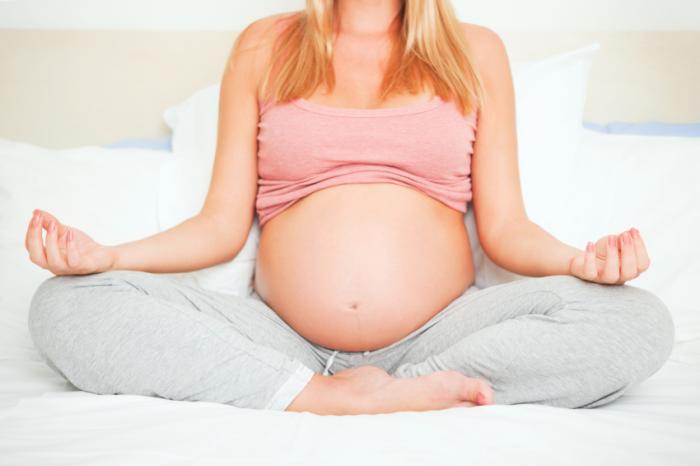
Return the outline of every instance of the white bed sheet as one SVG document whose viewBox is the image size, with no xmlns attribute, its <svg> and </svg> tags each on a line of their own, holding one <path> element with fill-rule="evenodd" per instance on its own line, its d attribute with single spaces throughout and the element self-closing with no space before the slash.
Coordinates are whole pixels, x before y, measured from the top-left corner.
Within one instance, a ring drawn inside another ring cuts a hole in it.
<svg viewBox="0 0 700 466">
<path fill-rule="evenodd" d="M 654 270 L 632 283 L 658 290 L 671 307 L 678 330 L 672 357 L 661 370 L 611 404 L 596 409 L 573 410 L 534 405 L 499 406 L 358 416 L 318 416 L 314 414 L 253 410 L 206 402 L 185 402 L 131 395 L 97 395 L 76 390 L 43 363 L 32 347 L 25 325 L 27 289 L 18 288 L 15 294 L 3 297 L 3 324 L 12 330 L 0 347 L 0 465 L 117 465 L 203 464 L 348 465 L 396 464 L 437 465 L 491 464 L 584 465 L 699 465 L 700 459 L 700 305 L 695 298 L 697 287 L 691 286 L 698 270 L 697 256 L 681 255 L 675 278 L 658 258 L 672 256 L 673 251 L 660 231 L 649 242 Z M 622 159 L 633 159 L 645 172 L 669 177 L 682 157 L 691 157 L 699 145 L 673 138 L 597 135 L 587 131 L 582 148 L 584 160 L 591 160 L 590 174 L 598 172 L 607 154 L 618 154 L 613 171 L 623 167 Z M 655 215 L 673 211 L 678 202 L 654 204 L 650 197 L 649 210 Z M 679 220 L 698 231 L 697 210 Z M 622 191 L 614 193 L 615 202 L 628 202 Z M 23 253 L 13 251 L 12 260 L 27 261 Z M 609 221 L 602 217 L 584 219 L 581 223 Z M 642 210 L 631 210 L 629 218 L 641 218 Z M 659 161 L 659 170 L 650 170 L 652 160 Z M 673 194 L 670 184 L 665 191 L 674 197 L 688 191 Z M 609 231 L 607 224 L 601 226 L 601 235 Z M 566 237 L 565 231 L 553 233 Z"/>
<path fill-rule="evenodd" d="M 596 409 L 572 410 L 535 405 L 491 406 L 416 413 L 408 412 L 377 415 L 345 416 L 318 416 L 314 414 L 252 410 L 205 402 L 183 402 L 133 395 L 97 395 L 70 389 L 39 362 L 0 363 L 4 406 L 0 413 L 0 463 L 4 465 L 31 465 L 194 464 L 355 465 L 379 464 L 454 465 L 462 464 L 613 465 L 697 465 L 700 458 L 700 405 L 697 388 L 700 384 L 699 342 L 694 342 L 694 363 L 688 361 L 688 342 L 677 347 L 669 361 L 659 372 L 612 404 Z"/>
</svg>

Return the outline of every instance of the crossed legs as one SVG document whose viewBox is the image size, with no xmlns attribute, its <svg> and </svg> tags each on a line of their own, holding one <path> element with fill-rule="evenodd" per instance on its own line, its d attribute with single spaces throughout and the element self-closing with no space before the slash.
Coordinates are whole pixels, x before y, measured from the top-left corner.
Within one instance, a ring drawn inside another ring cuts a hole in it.
<svg viewBox="0 0 700 466">
<path fill-rule="evenodd" d="M 433 399 L 439 393 L 443 407 L 471 404 L 489 382 L 495 404 L 540 403 L 565 407 L 594 407 L 610 402 L 660 368 L 669 355 L 673 342 L 673 324 L 667 308 L 655 295 L 638 287 L 595 284 L 570 276 L 530 277 L 468 293 L 451 302 L 423 331 L 394 348 L 402 353 L 396 366 L 387 371 L 378 368 L 360 367 L 337 373 L 333 377 L 321 376 L 325 363 L 312 343 L 301 337 L 260 300 L 215 292 L 179 283 L 163 275 L 137 271 L 113 271 L 81 276 L 55 276 L 44 281 L 34 294 L 29 311 L 29 328 L 37 349 L 46 362 L 79 389 L 100 394 L 135 394 L 191 401 L 213 401 L 245 408 L 348 413 L 365 409 L 383 413 L 394 408 L 379 405 L 382 399 L 396 403 L 400 394 L 415 405 L 404 405 L 406 409 L 431 409 L 431 405 L 415 398 Z M 358 394 L 365 401 L 345 408 L 341 404 Z"/>
</svg>

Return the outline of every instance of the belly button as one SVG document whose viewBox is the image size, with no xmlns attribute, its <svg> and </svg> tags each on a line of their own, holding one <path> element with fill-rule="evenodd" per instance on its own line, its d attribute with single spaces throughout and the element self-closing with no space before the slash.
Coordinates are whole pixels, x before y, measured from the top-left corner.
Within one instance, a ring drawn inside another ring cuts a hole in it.
<svg viewBox="0 0 700 466">
<path fill-rule="evenodd" d="M 350 312 L 356 311 L 358 309 L 359 305 L 359 303 L 353 301 L 348 304 L 346 310 Z"/>
</svg>

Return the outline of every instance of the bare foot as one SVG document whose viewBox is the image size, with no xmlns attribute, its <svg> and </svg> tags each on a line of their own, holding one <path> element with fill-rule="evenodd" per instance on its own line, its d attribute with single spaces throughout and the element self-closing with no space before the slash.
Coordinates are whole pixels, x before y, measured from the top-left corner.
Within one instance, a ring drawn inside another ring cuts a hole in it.
<svg viewBox="0 0 700 466">
<path fill-rule="evenodd" d="M 411 378 L 399 378 L 391 376 L 381 368 L 373 366 L 361 366 L 340 371 L 332 376 L 314 375 L 303 391 L 299 394 L 287 408 L 287 411 L 307 411 L 322 415 L 367 414 L 387 413 L 399 411 L 416 411 L 437 410 L 460 406 L 484 405 L 493 403 L 493 391 L 487 383 L 479 379 L 467 377 L 456 371 L 438 371 L 428 375 Z"/>
</svg>

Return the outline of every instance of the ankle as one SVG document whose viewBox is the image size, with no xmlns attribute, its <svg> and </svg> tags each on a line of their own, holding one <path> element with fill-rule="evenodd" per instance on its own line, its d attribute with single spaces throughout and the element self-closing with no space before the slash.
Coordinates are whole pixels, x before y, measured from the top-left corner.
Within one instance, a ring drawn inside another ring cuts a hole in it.
<svg viewBox="0 0 700 466">
<path fill-rule="evenodd" d="M 371 403 L 367 396 L 357 389 L 358 380 L 357 376 L 348 378 L 348 374 L 354 374 L 358 369 L 349 369 L 330 376 L 326 376 L 319 374 L 314 375 L 301 393 L 291 403 L 286 410 L 301 412 L 306 411 L 321 415 L 340 415 L 364 413 L 369 411 Z"/>
<path fill-rule="evenodd" d="M 311 412 L 317 414 L 330 414 L 329 396 L 329 392 L 333 391 L 334 385 L 332 377 L 322 375 L 317 373 L 313 375 L 311 379 L 300 393 L 286 409 L 286 411 L 299 412 Z"/>
</svg>

